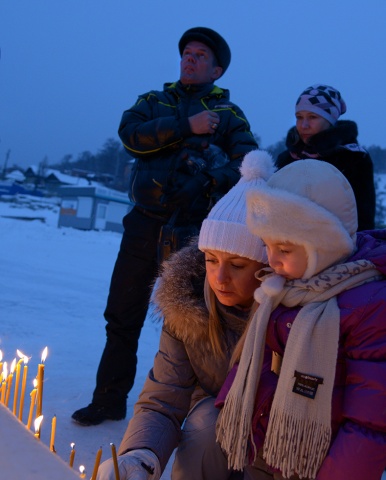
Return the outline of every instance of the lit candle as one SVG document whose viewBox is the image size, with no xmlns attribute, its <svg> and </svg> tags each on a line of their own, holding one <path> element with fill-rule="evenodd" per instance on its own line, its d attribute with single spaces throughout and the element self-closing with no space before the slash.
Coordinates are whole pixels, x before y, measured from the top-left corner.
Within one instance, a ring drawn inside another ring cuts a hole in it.
<svg viewBox="0 0 386 480">
<path fill-rule="evenodd" d="M 75 455 L 75 451 L 74 446 L 75 448 L 75 443 L 71 443 L 70 446 L 71 446 L 70 459 L 69 461 L 69 465 L 72 469 L 74 462 Z"/>
<path fill-rule="evenodd" d="M 47 347 L 46 346 L 42 353 L 41 362 L 38 366 L 38 373 L 37 378 L 38 382 L 37 391 L 37 400 L 36 415 L 39 416 L 42 414 L 42 404 L 43 394 L 44 372 L 44 363 L 46 359 L 48 351 Z"/>
<path fill-rule="evenodd" d="M 19 389 L 20 378 L 21 364 L 23 362 L 24 354 L 18 350 L 17 349 L 17 353 L 20 359 L 17 363 L 16 366 L 15 387 L 14 387 L 13 408 L 13 414 L 17 416 L 17 404 Z"/>
<path fill-rule="evenodd" d="M 34 388 L 31 392 L 30 395 L 31 399 L 30 404 L 29 416 L 28 417 L 27 428 L 30 429 L 31 427 L 32 420 L 34 407 L 36 402 L 37 385 L 37 381 L 35 378 L 33 384 L 34 384 Z"/>
<path fill-rule="evenodd" d="M 23 360 L 24 362 L 21 393 L 20 400 L 19 409 L 19 413 L 18 417 L 21 422 L 22 420 L 24 405 L 25 395 L 26 385 L 28 370 L 28 357 L 25 356 Z"/>
<path fill-rule="evenodd" d="M 7 382 L 7 389 L 6 394 L 5 405 L 8 406 L 11 388 L 12 386 L 13 375 L 16 365 L 16 359 L 15 357 L 11 364 L 10 374 L 8 375 Z"/>
<path fill-rule="evenodd" d="M 55 446 L 54 447 L 56 428 L 56 415 L 54 415 L 54 416 L 52 419 L 51 431 L 50 444 L 50 450 L 54 453 L 56 453 Z"/>
<path fill-rule="evenodd" d="M 40 439 L 40 429 L 43 418 L 43 415 L 41 415 L 35 419 L 34 424 L 35 433 L 34 436 L 39 439 Z"/>
<path fill-rule="evenodd" d="M 91 480 L 96 480 L 97 476 L 97 474 L 101 458 L 102 452 L 102 448 L 100 448 L 97 452 L 95 462 L 93 471 L 92 475 Z"/>
<path fill-rule="evenodd" d="M 1 386 L 1 400 L 0 400 L 3 405 L 5 400 L 6 386 L 6 382 L 4 381 L 2 381 Z"/>
<path fill-rule="evenodd" d="M 118 464 L 117 458 L 117 454 L 116 449 L 114 443 L 110 443 L 112 452 L 113 464 L 114 464 L 115 480 L 120 480 Z"/>
<path fill-rule="evenodd" d="M 8 373 L 8 369 L 7 362 L 4 362 L 2 370 L 2 376 L 1 395 L 1 403 L 5 405 L 6 387 L 7 383 L 6 382 Z"/>
<path fill-rule="evenodd" d="M 82 464 L 79 468 L 80 474 L 80 478 L 86 478 L 86 475 L 85 468 Z"/>
</svg>

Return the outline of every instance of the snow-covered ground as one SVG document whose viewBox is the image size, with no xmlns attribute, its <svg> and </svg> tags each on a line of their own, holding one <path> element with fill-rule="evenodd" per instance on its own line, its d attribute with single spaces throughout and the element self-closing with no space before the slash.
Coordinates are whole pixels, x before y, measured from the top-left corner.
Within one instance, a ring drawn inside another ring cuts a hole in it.
<svg viewBox="0 0 386 480">
<path fill-rule="evenodd" d="M 1 309 L 0 346 L 6 362 L 11 363 L 18 349 L 30 357 L 28 383 L 23 422 L 27 422 L 29 395 L 43 348 L 48 346 L 48 354 L 45 364 L 45 374 L 43 412 L 44 418 L 41 430 L 41 441 L 48 445 L 50 440 L 52 416 L 57 415 L 55 446 L 58 455 L 68 463 L 72 441 L 76 451 L 74 466 L 77 470 L 80 464 L 86 465 L 87 473 L 91 474 L 98 448 L 102 447 L 102 461 L 111 456 L 110 442 L 119 445 L 127 424 L 127 420 L 116 422 L 108 421 L 94 427 L 81 427 L 70 420 L 73 411 L 89 403 L 95 383 L 95 376 L 105 339 L 103 313 L 111 274 L 121 238 L 121 234 L 109 232 L 83 231 L 66 228 L 57 228 L 58 218 L 58 207 L 55 201 L 42 200 L 13 203 L 0 199 L 0 305 Z M 134 387 L 128 398 L 128 419 L 156 352 L 161 325 L 147 319 L 140 339 L 138 373 Z M 170 479 L 170 465 L 161 478 Z M 6 217 L 37 218 L 34 220 L 24 220 Z"/>
<path fill-rule="evenodd" d="M 10 365 L 18 349 L 31 358 L 28 364 L 28 379 L 23 422 L 27 422 L 30 394 L 43 349 L 48 346 L 48 354 L 45 365 L 43 412 L 44 417 L 41 429 L 41 440 L 48 445 L 50 440 L 52 416 L 57 415 L 55 447 L 59 456 L 68 461 L 71 449 L 70 444 L 74 441 L 76 450 L 74 468 L 83 464 L 91 475 L 97 451 L 102 446 L 102 461 L 111 456 L 110 442 L 118 447 L 128 421 L 107 421 L 96 427 L 81 427 L 71 420 L 72 411 L 89 404 L 95 383 L 95 375 L 105 340 L 105 323 L 103 315 L 112 270 L 119 247 L 121 234 L 110 232 L 82 231 L 68 228 L 57 228 L 58 218 L 58 206 L 51 202 L 37 198 L 30 206 L 0 201 L 0 306 L 1 310 L 0 345 L 5 360 Z M 157 350 L 161 325 L 147 319 L 140 339 L 138 371 L 135 384 L 128 399 L 128 419 Z M 5 216 L 38 218 L 30 221 L 9 218 Z M 170 478 L 167 470 L 163 478 Z"/>
</svg>

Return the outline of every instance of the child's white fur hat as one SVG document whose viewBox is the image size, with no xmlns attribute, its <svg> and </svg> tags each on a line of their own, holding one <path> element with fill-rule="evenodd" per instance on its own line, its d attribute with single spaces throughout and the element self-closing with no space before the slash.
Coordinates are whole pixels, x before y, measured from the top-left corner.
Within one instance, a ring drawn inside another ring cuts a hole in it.
<svg viewBox="0 0 386 480">
<path fill-rule="evenodd" d="M 350 184 L 340 171 L 330 164 L 321 160 L 304 159 L 296 161 L 274 173 L 266 183 L 251 189 L 247 195 L 247 225 L 254 234 L 262 238 L 289 242 L 304 246 L 308 257 L 308 264 L 303 279 L 307 279 L 329 267 L 342 261 L 356 250 L 357 212 L 355 198 Z"/>
</svg>

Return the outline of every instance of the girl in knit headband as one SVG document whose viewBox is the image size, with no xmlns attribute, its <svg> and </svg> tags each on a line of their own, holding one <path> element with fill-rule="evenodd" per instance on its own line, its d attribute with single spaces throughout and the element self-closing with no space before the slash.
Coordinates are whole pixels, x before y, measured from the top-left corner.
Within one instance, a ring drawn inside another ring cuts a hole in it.
<svg viewBox="0 0 386 480">
<path fill-rule="evenodd" d="M 270 268 L 259 272 L 262 284 L 255 292 L 255 299 L 259 306 L 234 353 L 234 365 L 217 399 L 217 406 L 222 407 L 217 426 L 217 439 L 227 455 L 230 469 L 244 470 L 244 479 L 255 479 L 380 480 L 386 462 L 386 230 L 357 233 L 357 211 L 353 191 L 345 177 L 333 166 L 325 162 L 307 159 L 301 162 L 295 162 L 274 173 L 266 183 L 250 189 L 247 195 L 247 224 L 251 231 L 263 240 L 266 246 Z M 267 351 L 274 361 L 271 366 L 267 360 Z"/>
</svg>

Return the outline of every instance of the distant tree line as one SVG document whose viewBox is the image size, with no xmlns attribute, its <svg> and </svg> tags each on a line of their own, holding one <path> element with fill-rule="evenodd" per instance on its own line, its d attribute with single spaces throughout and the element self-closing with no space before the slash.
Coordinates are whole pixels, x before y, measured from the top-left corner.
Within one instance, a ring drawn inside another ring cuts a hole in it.
<svg viewBox="0 0 386 480">
<path fill-rule="evenodd" d="M 97 181 L 111 188 L 122 191 L 127 191 L 130 173 L 133 162 L 133 158 L 129 155 L 122 145 L 121 142 L 113 138 L 109 138 L 105 142 L 100 150 L 95 153 L 89 151 L 85 151 L 78 155 L 75 160 L 70 154 L 64 156 L 59 164 L 51 165 L 51 168 L 56 168 L 63 173 L 80 176 L 88 179 Z M 375 173 L 386 173 L 386 149 L 373 145 L 366 148 L 369 152 L 373 161 Z M 381 189 L 379 182 L 376 177 L 377 203 L 377 219 L 385 218 L 386 203 L 385 198 L 386 194 Z M 265 148 L 270 152 L 275 160 L 279 153 L 285 150 L 285 137 L 283 139 Z M 254 134 L 258 144 L 261 145 L 261 140 L 259 136 Z M 43 162 L 47 168 L 48 160 L 46 157 Z"/>
<path fill-rule="evenodd" d="M 55 168 L 64 173 L 75 175 L 93 180 L 99 181 L 112 188 L 122 191 L 126 191 L 128 187 L 128 180 L 133 160 L 124 149 L 121 142 L 112 138 L 108 138 L 105 142 L 100 150 L 95 153 L 89 151 L 85 151 L 79 154 L 75 160 L 71 154 L 66 154 L 58 164 L 51 165 L 51 168 Z"/>
<path fill-rule="evenodd" d="M 65 155 L 59 163 L 50 167 L 59 169 L 62 173 L 68 173 L 74 170 L 112 179 L 109 182 L 114 184 L 114 187 L 124 191 L 127 184 L 127 178 L 129 174 L 133 160 L 119 141 L 113 138 L 109 138 L 105 142 L 100 150 L 95 153 L 88 151 L 84 151 L 75 158 L 70 154 Z M 375 173 L 386 173 L 386 149 L 373 145 L 369 147 L 365 147 L 369 152 L 373 161 Z M 274 160 L 285 148 L 285 137 L 283 139 L 265 148 L 272 154 Z M 254 135 L 260 146 L 261 144 L 259 136 Z M 47 163 L 47 158 L 44 162 Z"/>
<path fill-rule="evenodd" d="M 96 153 L 85 151 L 80 154 L 74 159 L 72 154 L 65 155 L 59 163 L 51 166 L 51 168 L 56 168 L 62 172 L 98 181 L 109 187 L 122 191 L 128 191 L 128 182 L 132 165 L 134 160 L 127 152 L 119 141 L 110 137 Z M 386 173 L 386 149 L 373 145 L 366 148 L 370 154 L 373 161 L 375 174 Z M 386 193 L 382 191 L 376 177 L 377 201 L 377 218 L 384 218 L 386 203 L 384 200 Z M 265 148 L 276 159 L 279 153 L 286 149 L 285 138 Z M 260 137 L 256 134 L 253 135 L 260 146 L 262 145 Z M 44 163 L 44 167 L 48 167 L 48 160 L 46 157 L 42 163 Z"/>
</svg>

